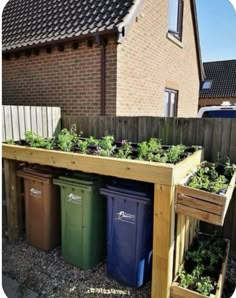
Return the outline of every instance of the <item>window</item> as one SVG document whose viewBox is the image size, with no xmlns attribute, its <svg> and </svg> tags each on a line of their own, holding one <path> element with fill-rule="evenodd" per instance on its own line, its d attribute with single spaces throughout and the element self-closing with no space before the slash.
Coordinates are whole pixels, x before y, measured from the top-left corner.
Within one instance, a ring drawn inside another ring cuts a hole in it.
<svg viewBox="0 0 236 298">
<path fill-rule="evenodd" d="M 164 117 L 176 117 L 177 115 L 177 111 L 178 95 L 178 91 L 170 89 L 165 89 L 164 104 Z"/>
<path fill-rule="evenodd" d="M 207 90 L 211 88 L 212 82 L 211 80 L 205 80 L 202 84 L 202 88 L 200 89 L 204 90 Z"/>
<path fill-rule="evenodd" d="M 182 32 L 183 14 L 183 0 L 169 0 L 169 13 L 168 28 L 168 32 L 170 33 L 180 40 L 182 40 Z"/>
</svg>

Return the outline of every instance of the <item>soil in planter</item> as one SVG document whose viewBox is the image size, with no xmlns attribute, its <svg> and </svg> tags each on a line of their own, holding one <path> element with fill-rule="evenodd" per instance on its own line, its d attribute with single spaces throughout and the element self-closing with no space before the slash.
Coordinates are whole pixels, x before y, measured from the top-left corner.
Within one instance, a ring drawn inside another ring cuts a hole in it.
<svg viewBox="0 0 236 298">
<path fill-rule="evenodd" d="M 217 282 L 220 274 L 224 257 L 226 247 L 226 243 L 223 239 L 212 236 L 208 236 L 200 234 L 193 242 L 190 248 L 187 252 L 185 256 L 184 263 L 179 269 L 177 282 L 181 284 L 179 285 L 190 290 L 195 291 L 207 296 L 211 294 L 215 294 Z"/>
</svg>

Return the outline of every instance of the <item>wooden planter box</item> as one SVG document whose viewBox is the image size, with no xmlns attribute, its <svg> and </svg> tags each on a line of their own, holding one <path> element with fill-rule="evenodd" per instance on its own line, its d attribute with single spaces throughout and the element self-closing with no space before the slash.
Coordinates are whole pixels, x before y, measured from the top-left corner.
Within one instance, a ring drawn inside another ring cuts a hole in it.
<svg viewBox="0 0 236 298">
<path fill-rule="evenodd" d="M 232 177 L 229 185 L 227 189 L 226 193 L 221 195 L 212 193 L 202 190 L 195 189 L 184 185 L 177 185 L 176 187 L 175 206 L 175 212 L 188 216 L 210 223 L 218 225 L 223 226 L 224 221 L 227 210 L 232 197 L 235 185 L 236 177 L 236 172 Z"/>
<path fill-rule="evenodd" d="M 176 277 L 175 281 L 172 283 L 171 288 L 171 292 L 170 297 L 173 298 L 221 298 L 224 282 L 226 271 L 229 254 L 230 246 L 230 241 L 226 239 L 225 238 L 226 243 L 226 247 L 224 259 L 223 261 L 221 270 L 217 284 L 216 293 L 209 296 L 206 296 L 196 292 L 180 287 Z"/>
<path fill-rule="evenodd" d="M 175 220 L 174 207 L 174 195 L 175 185 L 181 182 L 190 170 L 200 164 L 203 158 L 203 149 L 197 151 L 190 156 L 175 165 L 171 164 L 158 163 L 135 160 L 124 160 L 120 159 L 86 155 L 70 152 L 54 151 L 7 144 L 3 144 L 2 149 L 2 155 L 4 159 L 6 178 L 8 209 L 8 229 L 9 239 L 16 240 L 19 234 L 17 217 L 18 211 L 17 186 L 15 182 L 15 165 L 16 161 L 23 161 L 73 170 L 135 180 L 140 181 L 149 182 L 154 184 L 154 207 L 153 236 L 153 255 L 152 278 L 152 298 L 168 298 L 171 284 L 173 279 L 174 241 Z"/>
</svg>

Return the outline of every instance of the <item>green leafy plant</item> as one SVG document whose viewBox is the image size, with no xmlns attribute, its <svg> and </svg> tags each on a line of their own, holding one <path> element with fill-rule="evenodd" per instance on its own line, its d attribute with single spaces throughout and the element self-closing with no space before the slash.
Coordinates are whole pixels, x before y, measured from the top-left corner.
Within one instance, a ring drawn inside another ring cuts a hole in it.
<svg viewBox="0 0 236 298">
<path fill-rule="evenodd" d="M 190 187 L 203 190 L 209 191 L 215 193 L 223 193 L 226 191 L 231 178 L 235 170 L 235 165 L 231 165 L 229 161 L 228 161 L 224 164 L 226 165 L 221 165 L 221 167 L 215 165 L 217 164 L 213 163 L 211 164 L 203 163 L 201 166 L 195 174 L 191 176 L 187 184 Z M 221 173 L 222 166 L 224 169 L 223 174 Z"/>
<path fill-rule="evenodd" d="M 77 133 L 77 129 L 75 124 L 73 124 L 70 130 L 68 130 L 65 128 L 60 131 L 57 136 L 57 144 L 59 148 L 63 151 L 69 152 L 72 151 L 73 147 L 77 144 L 79 139 L 79 135 Z"/>
<path fill-rule="evenodd" d="M 215 276 L 215 271 L 221 262 L 222 263 L 225 247 L 225 242 L 223 239 L 217 238 L 213 235 L 207 239 L 200 237 L 194 240 L 194 245 L 186 252 L 184 260 L 184 265 L 181 265 L 178 271 L 178 276 L 179 282 L 181 287 L 187 288 L 200 293 L 204 295 L 209 296 L 214 289 L 216 285 Z M 187 269 L 189 263 L 191 270 Z"/>
<path fill-rule="evenodd" d="M 113 152 L 116 147 L 116 146 L 112 145 L 114 144 L 114 136 L 108 136 L 110 135 L 103 137 L 99 142 L 98 155 L 103 156 L 111 156 Z"/>
<path fill-rule="evenodd" d="M 44 149 L 52 150 L 54 147 L 54 139 L 46 139 L 41 136 L 38 134 L 31 131 L 27 131 L 25 134 L 25 142 L 30 146 L 36 148 L 46 148 Z"/>
<path fill-rule="evenodd" d="M 79 140 L 78 145 L 79 143 L 79 148 L 81 153 L 84 154 L 86 153 L 88 146 L 88 141 L 86 140 Z"/>
<path fill-rule="evenodd" d="M 203 295 L 208 296 L 209 296 L 212 290 L 214 290 L 214 285 L 213 285 L 209 276 L 205 277 L 200 277 L 197 283 L 196 282 L 197 287 L 197 291 Z"/>
<path fill-rule="evenodd" d="M 118 151 L 115 156 L 115 157 L 119 158 L 126 159 L 130 158 L 130 154 L 132 153 L 132 148 L 131 143 L 125 140 L 122 140 L 121 145 L 121 146 L 118 150 Z"/>
<path fill-rule="evenodd" d="M 148 160 L 150 161 L 154 159 L 155 155 L 162 147 L 161 142 L 159 139 L 155 138 L 150 138 L 150 140 L 148 141 L 144 141 L 138 144 L 138 158 L 141 160 Z"/>
<path fill-rule="evenodd" d="M 183 154 L 186 148 L 186 146 L 181 144 L 179 145 L 174 145 L 170 147 L 167 151 L 167 156 L 168 162 L 173 163 L 175 163 L 179 161 L 181 157 L 181 154 Z"/>
<path fill-rule="evenodd" d="M 14 139 L 9 139 L 5 141 L 7 142 L 5 143 L 9 144 L 14 145 L 15 143 Z"/>
</svg>

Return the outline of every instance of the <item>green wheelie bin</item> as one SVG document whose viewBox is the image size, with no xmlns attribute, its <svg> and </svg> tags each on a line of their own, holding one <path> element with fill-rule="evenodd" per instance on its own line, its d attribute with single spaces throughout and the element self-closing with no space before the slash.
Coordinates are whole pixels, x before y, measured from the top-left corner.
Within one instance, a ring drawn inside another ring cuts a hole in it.
<svg viewBox="0 0 236 298">
<path fill-rule="evenodd" d="M 65 261 L 83 269 L 93 268 L 105 255 L 106 219 L 106 202 L 99 192 L 99 188 L 101 187 L 101 180 L 99 176 L 80 173 L 77 173 L 72 176 L 59 176 L 58 179 L 54 179 L 54 184 L 59 185 L 61 190 L 61 229 L 62 235 L 61 239 L 62 243 L 62 255 Z"/>
</svg>

